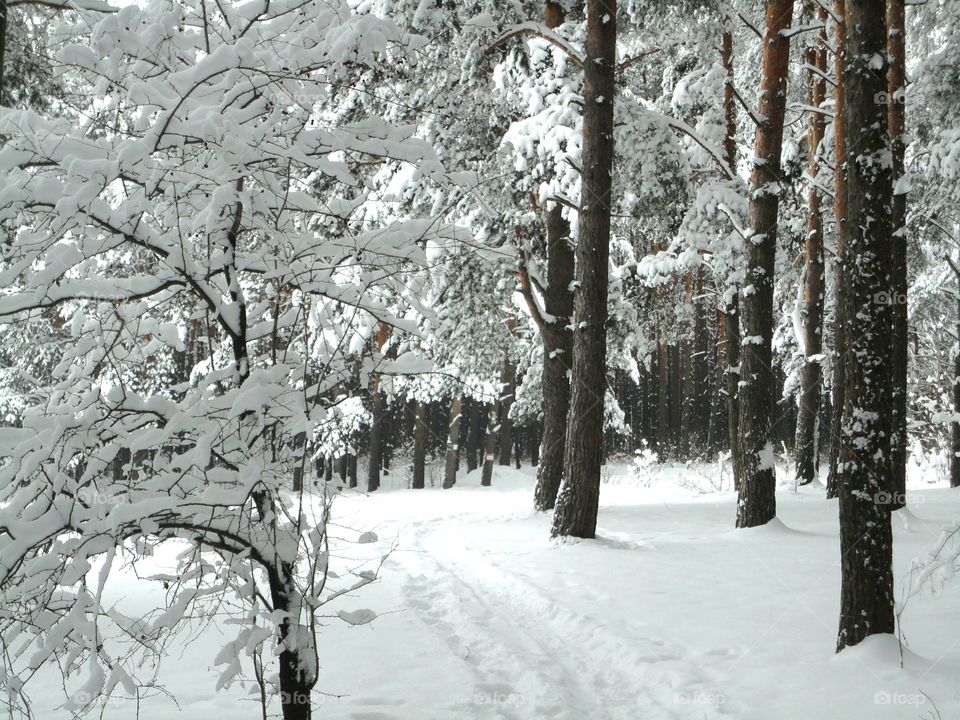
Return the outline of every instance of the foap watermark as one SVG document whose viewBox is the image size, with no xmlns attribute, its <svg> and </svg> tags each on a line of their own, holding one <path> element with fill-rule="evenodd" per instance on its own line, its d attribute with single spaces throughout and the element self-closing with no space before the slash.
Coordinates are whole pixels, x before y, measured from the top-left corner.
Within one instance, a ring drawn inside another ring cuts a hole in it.
<svg viewBox="0 0 960 720">
<path fill-rule="evenodd" d="M 905 104 L 905 92 L 901 89 L 893 93 L 891 93 L 884 91 L 879 92 L 874 95 L 874 103 L 880 105 Z M 911 96 L 911 101 L 915 101 L 918 99 Z"/>
<path fill-rule="evenodd" d="M 880 691 L 874 694 L 874 705 L 881 705 L 912 706 L 919 706 L 927 703 L 927 697 L 922 693 L 910 693 L 898 692 Z"/>
<path fill-rule="evenodd" d="M 878 505 L 904 507 L 907 503 L 907 495 L 901 492 L 879 491 L 873 495 L 874 503 Z M 918 505 L 924 503 L 924 496 L 914 493 L 910 495 L 911 504 Z"/>
<path fill-rule="evenodd" d="M 116 506 L 126 501 L 123 495 L 110 495 L 97 490 L 93 488 L 81 488 L 77 493 L 77 498 L 84 504 L 89 507 L 98 506 Z"/>
<path fill-rule="evenodd" d="M 907 295 L 904 293 L 892 292 L 879 292 L 874 295 L 873 300 L 875 304 L 882 305 L 905 305 L 908 301 Z"/>
<path fill-rule="evenodd" d="M 717 706 L 721 705 L 726 701 L 726 697 L 722 694 L 702 691 L 689 691 L 674 693 L 674 703 L 680 705 L 702 705 Z"/>
<path fill-rule="evenodd" d="M 522 694 L 511 692 L 478 690 L 474 695 L 474 704 L 488 706 L 507 706 L 518 707 L 525 704 L 526 700 Z"/>
<path fill-rule="evenodd" d="M 892 93 L 885 91 L 875 93 L 873 99 L 875 104 L 880 105 L 899 105 L 922 106 L 928 104 L 929 101 L 936 99 L 936 91 L 931 89 L 918 87 L 914 85 L 910 87 L 908 92 L 903 88 L 898 89 Z"/>
</svg>

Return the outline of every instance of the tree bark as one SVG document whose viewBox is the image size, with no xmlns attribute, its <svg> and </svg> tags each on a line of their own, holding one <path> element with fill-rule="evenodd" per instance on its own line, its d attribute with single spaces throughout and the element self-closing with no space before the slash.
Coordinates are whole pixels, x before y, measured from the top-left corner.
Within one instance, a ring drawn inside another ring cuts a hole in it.
<svg viewBox="0 0 960 720">
<path fill-rule="evenodd" d="M 524 450 L 524 446 L 526 438 L 526 428 L 522 426 L 514 428 L 513 441 L 513 454 L 515 466 L 517 470 L 521 469 L 522 458 Z"/>
<path fill-rule="evenodd" d="M 736 527 L 751 527 L 765 524 L 775 516 L 776 509 L 772 430 L 772 371 L 773 300 L 782 142 L 789 60 L 789 37 L 787 33 L 792 24 L 793 0 L 767 0 L 766 18 L 759 112 L 760 120 L 756 135 L 754 167 L 751 177 L 750 211 L 751 237 L 747 245 L 747 283 L 742 292 L 743 327 L 742 350 L 742 367 L 739 397 L 739 428 L 741 456 L 741 471 Z"/>
<path fill-rule="evenodd" d="M 297 604 L 298 593 L 293 575 L 293 569 L 286 563 L 280 562 L 275 566 L 266 567 L 274 610 L 281 619 L 278 626 L 279 654 L 279 682 L 283 720 L 309 720 L 312 716 L 311 691 L 316 682 L 316 671 L 308 669 L 315 661 L 307 656 L 315 651 L 312 647 L 304 647 L 304 638 L 309 637 L 309 630 L 299 624 L 300 614 Z"/>
<path fill-rule="evenodd" d="M 547 245 L 547 286 L 544 299 L 547 317 L 541 330 L 544 357 L 543 361 L 542 382 L 544 423 L 542 440 L 540 446 L 535 503 L 536 509 L 542 511 L 554 508 L 563 473 L 566 428 L 570 396 L 569 374 L 571 366 L 571 335 L 569 327 L 573 309 L 573 298 L 570 287 L 574 277 L 575 260 L 573 249 L 569 241 L 569 223 L 563 219 L 561 204 L 555 203 L 545 214 Z"/>
<path fill-rule="evenodd" d="M 347 465 L 348 483 L 350 488 L 356 488 L 358 483 L 357 470 L 357 455 L 351 452 L 347 457 Z"/>
<path fill-rule="evenodd" d="M 953 406 L 955 418 L 951 426 L 950 487 L 955 488 L 960 487 L 960 273 L 956 273 L 958 282 L 956 307 L 957 315 L 955 329 L 959 341 L 954 349 L 953 368 L 954 373 L 953 382 Z"/>
<path fill-rule="evenodd" d="M 954 350 L 953 367 L 954 374 L 953 383 L 953 406 L 955 418 L 951 426 L 950 487 L 955 488 L 960 487 L 960 273 L 958 273 L 957 300 L 956 305 L 957 315 L 955 330 L 957 334 L 958 342 Z"/>
<path fill-rule="evenodd" d="M 462 398 L 458 395 L 452 400 L 449 419 L 448 438 L 447 442 L 445 472 L 443 484 L 444 489 L 452 488 L 455 483 L 458 463 L 458 448 L 462 410 Z"/>
<path fill-rule="evenodd" d="M 487 430 L 484 445 L 484 454 L 481 484 L 483 486 L 491 486 L 494 462 L 495 458 L 496 432 L 496 419 L 497 415 L 496 404 L 488 406 L 487 419 Z"/>
<path fill-rule="evenodd" d="M 371 411 L 372 419 L 369 436 L 370 440 L 367 480 L 367 492 L 376 491 L 380 485 L 381 469 L 383 461 L 384 430 L 385 416 L 387 404 L 385 395 L 380 390 L 380 379 L 379 374 L 374 374 L 371 380 Z M 375 339 L 377 352 L 382 353 L 390 334 L 390 326 L 381 322 Z"/>
<path fill-rule="evenodd" d="M 695 321 L 690 324 L 688 337 L 681 340 L 677 348 L 678 358 L 678 397 L 680 425 L 679 442 L 681 457 L 690 457 L 695 444 L 697 414 L 696 377 L 694 358 L 696 350 L 697 326 Z M 696 312 L 693 288 L 693 272 L 688 272 L 684 280 L 684 303 L 690 310 L 692 315 Z"/>
<path fill-rule="evenodd" d="M 384 415 L 386 407 L 386 397 L 376 389 L 379 384 L 375 382 L 371 406 L 372 423 L 370 429 L 370 437 L 369 460 L 367 476 L 367 492 L 377 491 L 380 485 L 380 478 L 383 456 L 383 433 Z"/>
<path fill-rule="evenodd" d="M 614 156 L 614 107 L 616 64 L 616 0 L 588 0 L 583 123 L 583 153 L 578 244 L 576 250 L 576 285 L 574 312 L 575 322 L 571 398 L 565 446 L 564 478 L 558 495 L 551 536 L 595 537 L 599 496 L 606 372 L 606 333 L 612 177 Z"/>
<path fill-rule="evenodd" d="M 540 460 L 540 450 L 542 439 L 542 424 L 536 423 L 531 427 L 530 444 L 530 462 L 532 467 L 538 467 Z"/>
<path fill-rule="evenodd" d="M 6 106 L 6 87 L 4 81 L 4 72 L 6 56 L 8 17 L 10 11 L 6 1 L 0 4 L 0 106 Z"/>
<path fill-rule="evenodd" d="M 485 427 L 483 403 L 474 398 L 470 398 L 469 403 L 467 436 L 466 459 L 468 472 L 475 470 L 481 462 L 482 448 Z"/>
<path fill-rule="evenodd" d="M 821 196 L 817 186 L 820 167 L 819 150 L 825 128 L 824 114 L 811 111 L 808 132 L 808 172 L 811 179 L 808 192 L 807 225 L 805 243 L 805 263 L 802 313 L 805 359 L 801 374 L 801 386 L 797 422 L 795 461 L 796 478 L 801 486 L 812 483 L 816 476 L 818 465 L 818 423 L 821 394 L 821 365 L 824 294 L 823 222 L 821 208 Z M 826 92 L 825 72 L 827 55 L 826 12 L 822 6 L 808 0 L 805 6 L 810 16 L 815 15 L 817 23 L 823 24 L 815 47 L 811 44 L 806 53 L 806 63 L 808 67 L 808 105 L 812 108 L 822 108 Z"/>
<path fill-rule="evenodd" d="M 846 254 L 848 229 L 847 172 L 847 153 L 846 92 L 844 79 L 846 71 L 846 45 L 845 0 L 836 0 L 835 13 L 837 19 L 835 45 L 835 113 L 833 122 L 835 141 L 835 189 L 834 202 L 836 230 L 834 350 L 833 378 L 831 401 L 830 453 L 826 495 L 830 498 L 838 497 L 838 461 L 840 449 L 845 387 L 844 373 L 846 362 L 846 345 L 844 313 L 842 266 Z"/>
<path fill-rule="evenodd" d="M 505 355 L 500 377 L 501 396 L 499 405 L 500 409 L 499 428 L 499 464 L 503 466 L 509 466 L 511 462 L 513 435 L 513 422 L 510 415 L 516 388 L 516 368 L 511 359 L 508 351 Z"/>
<path fill-rule="evenodd" d="M 886 106 L 876 99 L 887 91 L 886 32 L 884 0 L 846 0 L 846 62 L 847 179 L 849 222 L 847 252 L 843 262 L 843 294 L 850 359 L 845 368 L 845 390 L 839 466 L 841 558 L 841 607 L 837 651 L 857 644 L 871 634 L 894 632 L 890 474 L 891 456 L 891 367 L 892 314 L 890 303 L 884 300 L 890 289 L 892 229 L 891 222 L 892 176 L 890 164 Z"/>
<path fill-rule="evenodd" d="M 661 461 L 665 461 L 671 452 L 670 441 L 671 434 L 670 423 L 670 398 L 669 347 L 662 341 L 657 344 L 657 449 Z"/>
<path fill-rule="evenodd" d="M 727 419 L 727 441 L 730 452 L 734 488 L 739 490 L 740 466 L 738 397 L 741 360 L 739 322 L 739 291 L 735 284 L 728 284 L 724 298 L 723 325 L 725 364 L 724 372 L 725 380 Z M 722 35 L 721 60 L 726 76 L 723 99 L 725 127 L 724 148 L 724 158 L 729 168 L 735 172 L 736 168 L 736 112 L 734 91 L 733 50 L 732 32 L 729 28 L 732 19 L 728 15 L 724 19 L 726 26 Z"/>
<path fill-rule="evenodd" d="M 898 187 L 904 174 L 905 136 L 905 35 L 904 0 L 887 0 L 886 7 L 888 56 L 890 61 L 887 79 L 888 123 L 892 149 L 894 193 L 891 208 L 893 233 L 890 301 L 892 313 L 892 378 L 891 483 L 894 509 L 904 507 L 906 498 L 907 423 L 908 306 L 906 200 L 905 187 Z"/>
<path fill-rule="evenodd" d="M 425 470 L 426 444 L 428 431 L 427 424 L 427 411 L 426 404 L 422 401 L 416 402 L 415 417 L 412 489 L 421 489 L 425 488 Z"/>
</svg>

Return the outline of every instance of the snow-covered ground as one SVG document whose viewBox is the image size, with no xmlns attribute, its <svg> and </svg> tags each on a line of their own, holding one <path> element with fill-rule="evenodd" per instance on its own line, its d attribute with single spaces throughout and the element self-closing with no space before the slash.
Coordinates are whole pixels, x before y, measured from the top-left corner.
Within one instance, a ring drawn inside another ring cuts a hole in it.
<svg viewBox="0 0 960 720">
<path fill-rule="evenodd" d="M 605 472 L 597 540 L 559 544 L 548 539 L 550 516 L 532 512 L 533 469 L 497 468 L 493 488 L 480 488 L 477 473 L 461 478 L 454 490 L 383 490 L 375 494 L 345 493 L 334 504 L 338 524 L 378 533 L 382 549 L 395 546 L 378 582 L 336 602 L 329 613 L 369 608 L 378 613 L 374 622 L 354 627 L 332 616 L 320 635 L 321 674 L 316 694 L 317 717 L 331 720 L 540 719 L 656 720 L 674 718 L 768 720 L 870 720 L 960 717 L 960 581 L 910 598 L 902 612 L 903 666 L 897 640 L 882 637 L 835 656 L 840 582 L 837 503 L 823 499 L 823 487 L 778 490 L 778 520 L 760 529 L 734 531 L 734 494 L 702 491 L 720 485 L 716 466 L 653 466 L 642 483 L 624 466 Z M 192 641 L 173 648 L 160 677 L 180 705 L 158 695 L 140 705 L 140 720 L 213 717 L 260 718 L 260 707 L 241 681 L 218 693 L 214 689 L 219 670 L 212 662 L 224 639 L 210 626 Z M 960 518 L 960 490 L 912 487 L 909 508 L 895 515 L 897 586 L 902 593 L 912 558 L 927 555 L 945 524 Z M 53 709 L 59 686 L 39 695 L 34 684 L 34 708 L 39 718 L 59 720 L 71 714 Z M 125 606 L 152 604 L 132 580 L 120 590 Z M 104 718 L 134 719 L 132 703 L 109 703 Z"/>
</svg>

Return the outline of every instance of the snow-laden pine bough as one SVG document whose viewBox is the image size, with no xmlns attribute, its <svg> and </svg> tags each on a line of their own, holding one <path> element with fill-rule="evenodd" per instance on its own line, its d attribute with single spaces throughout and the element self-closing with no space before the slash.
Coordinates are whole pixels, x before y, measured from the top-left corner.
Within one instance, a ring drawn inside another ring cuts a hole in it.
<svg viewBox="0 0 960 720">
<path fill-rule="evenodd" d="M 417 167 L 417 183 L 446 182 L 430 147 L 403 129 L 372 118 L 349 122 L 329 110 L 353 75 L 385 60 L 407 64 L 422 41 L 336 0 L 228 3 L 156 1 L 93 17 L 78 12 L 63 28 L 59 61 L 80 107 L 51 118 L 9 110 L 0 112 L 0 219 L 7 232 L 0 262 L 0 326 L 4 344 L 15 348 L 18 336 L 44 337 L 44 365 L 20 374 L 28 406 L 0 436 L 0 685 L 8 705 L 23 708 L 31 678 L 47 663 L 62 669 L 72 711 L 90 710 L 112 692 L 136 695 L 154 683 L 138 673 L 164 653 L 166 635 L 194 619 L 227 610 L 241 629 L 215 661 L 228 665 L 221 686 L 239 671 L 243 653 L 257 657 L 265 644 L 280 657 L 277 676 L 260 687 L 280 696 L 286 720 L 310 717 L 309 695 L 317 680 L 316 609 L 337 590 L 327 588 L 329 498 L 320 482 L 308 480 L 311 460 L 340 451 L 358 414 L 346 389 L 391 369 L 378 354 L 362 351 L 378 322 L 408 327 L 390 311 L 416 290 L 427 242 L 441 242 L 453 232 L 439 222 L 384 215 L 376 174 L 404 163 Z M 123 563 L 135 565 L 167 541 L 181 546 L 176 572 L 159 578 L 166 590 L 164 608 L 143 618 L 126 617 L 110 600 L 109 581 Z M 343 582 L 348 589 L 376 578 L 376 562 Z M 24 348 L 16 362 L 27 364 L 35 348 Z"/>
</svg>

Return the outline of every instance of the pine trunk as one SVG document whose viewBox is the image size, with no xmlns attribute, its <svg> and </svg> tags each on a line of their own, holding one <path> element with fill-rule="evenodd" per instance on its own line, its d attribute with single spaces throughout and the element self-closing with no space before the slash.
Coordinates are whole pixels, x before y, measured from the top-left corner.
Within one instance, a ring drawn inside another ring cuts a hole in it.
<svg viewBox="0 0 960 720">
<path fill-rule="evenodd" d="M 810 484 L 816 478 L 818 464 L 818 423 L 821 393 L 821 365 L 824 292 L 823 224 L 821 209 L 821 196 L 817 186 L 820 167 L 819 150 L 825 128 L 824 116 L 819 112 L 811 112 L 808 133 L 808 172 L 811 179 L 808 192 L 808 211 L 805 245 L 805 262 L 802 312 L 805 362 L 801 372 L 801 386 L 797 422 L 795 460 L 796 477 L 800 485 Z M 816 21 L 823 25 L 816 45 L 808 48 L 806 54 L 808 70 L 808 105 L 819 110 L 825 101 L 826 85 L 824 78 L 827 52 L 826 11 L 817 4 Z M 810 15 L 814 14 L 812 7 L 814 3 L 808 2 L 806 6 Z"/>
<path fill-rule="evenodd" d="M 531 428 L 530 443 L 530 462 L 532 467 L 539 467 L 540 457 L 540 450 L 542 439 L 542 423 L 537 423 Z"/>
<path fill-rule="evenodd" d="M 479 465 L 482 449 L 485 425 L 484 421 L 485 417 L 483 403 L 471 397 L 469 401 L 467 441 L 466 452 L 467 468 L 468 472 L 475 470 Z"/>
<path fill-rule="evenodd" d="M 846 70 L 845 47 L 846 39 L 845 0 L 836 0 L 835 13 L 837 19 L 835 45 L 835 113 L 833 122 L 835 142 L 835 188 L 834 203 L 836 227 L 834 350 L 833 379 L 831 397 L 830 453 L 826 495 L 830 498 L 838 497 L 838 461 L 841 442 L 841 429 L 843 414 L 845 385 L 844 376 L 846 353 L 842 267 L 846 253 L 848 228 L 847 173 L 847 152 L 846 93 L 844 79 Z"/>
<path fill-rule="evenodd" d="M 456 396 L 451 403 L 445 461 L 445 470 L 443 488 L 447 489 L 452 487 L 455 483 L 458 464 L 458 454 L 461 416 L 462 412 L 462 400 L 461 396 Z"/>
<path fill-rule="evenodd" d="M 671 452 L 670 441 L 671 434 L 670 423 L 670 398 L 669 347 L 663 342 L 659 342 L 657 348 L 657 449 L 661 461 L 665 461 Z"/>
<path fill-rule="evenodd" d="M 548 316 L 541 332 L 544 353 L 542 381 L 544 425 L 540 446 L 535 503 L 536 510 L 544 511 L 554 508 L 563 473 L 565 438 L 570 396 L 569 378 L 571 351 L 570 318 L 573 312 L 573 299 L 570 288 L 574 275 L 574 253 L 569 241 L 569 224 L 563 218 L 561 205 L 557 203 L 547 211 L 545 220 L 547 239 L 547 286 L 545 294 L 545 309 Z"/>
<path fill-rule="evenodd" d="M 603 425 L 606 378 L 606 333 L 611 199 L 614 152 L 614 108 L 616 65 L 616 0 L 588 0 L 583 122 L 583 153 L 578 243 L 576 249 L 576 279 L 571 400 L 565 445 L 564 478 L 558 496 L 551 535 L 593 538 L 596 529 L 603 444 Z"/>
<path fill-rule="evenodd" d="M 385 416 L 387 404 L 385 395 L 380 391 L 380 379 L 379 374 L 374 374 L 371 381 L 371 413 L 372 419 L 369 438 L 369 458 L 367 478 L 367 492 L 376 491 L 380 485 L 380 476 L 383 460 L 384 428 Z M 381 322 L 375 339 L 377 352 L 382 353 L 390 335 L 390 326 Z"/>
<path fill-rule="evenodd" d="M 13 104 L 8 102 L 6 96 L 6 89 L 4 81 L 4 72 L 6 57 L 7 40 L 8 30 L 8 19 L 9 5 L 5 2 L 0 5 L 0 106 L 9 106 Z"/>
<path fill-rule="evenodd" d="M 884 0 L 846 0 L 846 20 L 847 32 L 846 59 L 847 182 L 849 222 L 846 255 L 843 262 L 843 295 L 850 359 L 845 368 L 845 398 L 838 469 L 841 548 L 841 608 L 837 650 L 858 644 L 869 635 L 894 632 L 890 477 L 891 453 L 891 369 L 892 311 L 885 297 L 890 288 L 892 231 L 891 220 L 892 185 L 886 107 L 876 99 L 886 92 L 886 59 L 886 31 Z"/>
<path fill-rule="evenodd" d="M 739 397 L 739 435 L 741 455 L 741 473 L 737 513 L 737 527 L 751 527 L 765 524 L 776 515 L 775 474 L 772 436 L 772 369 L 773 301 L 782 142 L 789 60 L 789 30 L 792 24 L 793 0 L 769 0 L 766 4 L 766 29 L 761 80 L 761 91 L 750 199 L 751 241 L 747 243 L 746 285 L 742 294 L 743 327 L 741 375 Z"/>
<path fill-rule="evenodd" d="M 496 405 L 492 405 L 488 407 L 487 419 L 487 430 L 484 445 L 484 453 L 481 484 L 483 486 L 491 486 L 495 456 L 496 434 L 496 420 L 497 414 Z"/>
<path fill-rule="evenodd" d="M 907 237 L 905 189 L 897 187 L 904 174 L 905 132 L 905 115 L 904 94 L 906 83 L 905 58 L 905 0 L 887 0 L 886 8 L 887 28 L 887 47 L 890 64 L 887 81 L 888 121 L 893 161 L 894 194 L 892 200 L 892 225 L 893 233 L 890 300 L 893 319 L 892 340 L 891 486 L 894 508 L 904 507 L 906 497 L 908 318 Z"/>
<path fill-rule="evenodd" d="M 956 309 L 957 315 L 955 329 L 959 341 L 954 349 L 953 368 L 954 372 L 953 385 L 953 400 L 955 419 L 951 424 L 950 486 L 954 488 L 960 487 L 960 422 L 955 418 L 960 418 L 960 272 L 957 276 L 958 283 Z"/>
<path fill-rule="evenodd" d="M 427 423 L 427 407 L 423 401 L 417 401 L 415 412 L 413 468 L 412 488 L 422 490 L 425 486 L 425 467 L 427 436 L 428 432 Z"/>
<path fill-rule="evenodd" d="M 739 314 L 739 291 L 735 284 L 730 284 L 726 289 L 723 312 L 724 362 L 725 387 L 727 418 L 727 442 L 731 456 L 731 464 L 734 488 L 739 491 L 741 470 L 738 421 L 739 423 L 738 399 L 741 356 L 740 349 Z M 729 168 L 735 172 L 736 166 L 736 112 L 733 82 L 734 78 L 733 61 L 733 42 L 732 33 L 728 28 L 722 33 L 721 58 L 727 81 L 724 87 L 723 105 L 725 126 L 724 149 L 724 158 Z M 728 15 L 723 21 L 729 26 L 732 20 Z"/>
<path fill-rule="evenodd" d="M 510 411 L 512 407 L 515 391 L 516 369 L 508 354 L 504 357 L 500 378 L 501 396 L 500 400 L 499 437 L 499 464 L 503 466 L 509 466 L 511 462 L 513 435 L 513 423 L 510 417 Z"/>
<path fill-rule="evenodd" d="M 367 476 L 367 492 L 377 491 L 380 485 L 380 478 L 383 456 L 383 436 L 384 416 L 386 408 L 386 398 L 378 389 L 379 383 L 375 381 L 371 406 L 371 412 L 372 420 L 370 430 L 370 444 L 368 456 L 369 460 Z"/>
<path fill-rule="evenodd" d="M 357 474 L 357 456 L 352 453 L 347 456 L 347 465 L 348 483 L 350 488 L 356 488 L 358 483 Z"/>
</svg>

